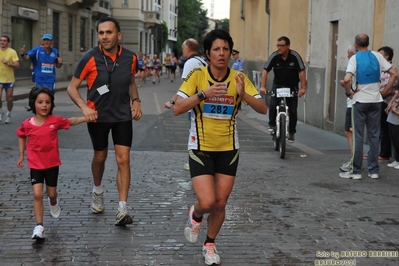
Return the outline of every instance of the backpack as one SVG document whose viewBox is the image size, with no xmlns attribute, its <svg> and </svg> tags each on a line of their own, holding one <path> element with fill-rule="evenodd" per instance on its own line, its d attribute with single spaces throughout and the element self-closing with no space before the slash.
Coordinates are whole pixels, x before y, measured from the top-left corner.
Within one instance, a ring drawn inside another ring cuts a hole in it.
<svg viewBox="0 0 399 266">
<path fill-rule="evenodd" d="M 375 83 L 380 81 L 380 65 L 378 60 L 376 56 L 370 51 L 367 51 L 363 52 L 357 52 L 356 55 L 356 80 L 358 84 L 368 84 Z"/>
</svg>

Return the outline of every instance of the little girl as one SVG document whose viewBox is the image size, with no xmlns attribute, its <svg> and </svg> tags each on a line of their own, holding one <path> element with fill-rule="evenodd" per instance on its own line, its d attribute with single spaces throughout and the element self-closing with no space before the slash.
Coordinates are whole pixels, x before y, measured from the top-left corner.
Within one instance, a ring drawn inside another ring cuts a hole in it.
<svg viewBox="0 0 399 266">
<path fill-rule="evenodd" d="M 30 91 L 29 100 L 29 111 L 33 112 L 34 116 L 25 120 L 17 130 L 17 134 L 19 138 L 19 157 L 17 163 L 18 168 L 23 168 L 24 152 L 26 147 L 28 166 L 30 169 L 30 176 L 34 194 L 34 209 L 37 226 L 34 228 L 32 238 L 37 240 L 44 239 L 43 214 L 44 209 L 43 202 L 43 187 L 45 182 L 51 216 L 58 219 L 61 210 L 57 196 L 57 186 L 60 161 L 57 130 L 64 129 L 68 130 L 70 126 L 86 122 L 86 117 L 81 117 L 65 118 L 57 116 L 53 116 L 52 113 L 54 106 L 54 93 L 47 88 L 35 87 Z"/>
</svg>

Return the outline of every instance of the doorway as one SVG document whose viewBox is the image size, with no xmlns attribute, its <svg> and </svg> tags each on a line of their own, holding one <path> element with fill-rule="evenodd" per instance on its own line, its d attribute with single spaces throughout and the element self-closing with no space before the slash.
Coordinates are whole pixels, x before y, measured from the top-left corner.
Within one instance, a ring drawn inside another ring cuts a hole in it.
<svg viewBox="0 0 399 266">
<path fill-rule="evenodd" d="M 331 52 L 330 59 L 330 73 L 329 92 L 328 113 L 328 119 L 331 123 L 335 121 L 336 92 L 337 80 L 337 65 L 338 31 L 338 21 L 334 21 L 332 22 L 331 23 L 331 34 L 330 38 L 331 42 L 330 47 Z"/>
</svg>

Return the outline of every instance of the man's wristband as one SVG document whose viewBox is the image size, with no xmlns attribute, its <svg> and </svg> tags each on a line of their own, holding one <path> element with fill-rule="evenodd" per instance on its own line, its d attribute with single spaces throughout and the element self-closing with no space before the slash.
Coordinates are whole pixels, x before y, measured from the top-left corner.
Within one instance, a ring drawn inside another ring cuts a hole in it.
<svg viewBox="0 0 399 266">
<path fill-rule="evenodd" d="M 351 93 L 347 93 L 345 90 L 345 94 L 348 98 L 349 97 L 353 94 Z"/>
</svg>

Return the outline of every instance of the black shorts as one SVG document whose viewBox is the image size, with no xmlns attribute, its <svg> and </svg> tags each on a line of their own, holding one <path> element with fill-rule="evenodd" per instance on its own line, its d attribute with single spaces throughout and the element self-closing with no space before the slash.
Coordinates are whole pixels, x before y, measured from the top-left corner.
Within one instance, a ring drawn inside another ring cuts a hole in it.
<svg viewBox="0 0 399 266">
<path fill-rule="evenodd" d="M 190 173 L 192 178 L 201 175 L 211 175 L 213 176 L 217 173 L 223 174 L 231 176 L 236 176 L 237 169 L 239 160 L 239 150 L 217 152 L 193 150 L 189 150 L 189 159 Z"/>
<path fill-rule="evenodd" d="M 352 131 L 351 118 L 351 109 L 353 108 L 348 107 L 346 110 L 345 123 L 344 130 L 347 131 Z"/>
<path fill-rule="evenodd" d="M 175 74 L 176 69 L 176 65 L 174 65 L 170 67 L 172 75 L 173 74 Z"/>
<path fill-rule="evenodd" d="M 113 122 L 87 123 L 89 133 L 92 143 L 94 151 L 102 151 L 108 147 L 108 143 L 109 131 L 112 130 L 112 137 L 114 145 L 119 145 L 131 147 L 133 134 L 132 122 L 130 119 L 129 121 L 117 122 Z"/>
<path fill-rule="evenodd" d="M 31 183 L 33 185 L 40 183 L 44 183 L 44 181 L 47 186 L 53 187 L 57 187 L 58 182 L 59 166 L 41 170 L 34 169 L 30 169 L 30 173 Z"/>
</svg>

